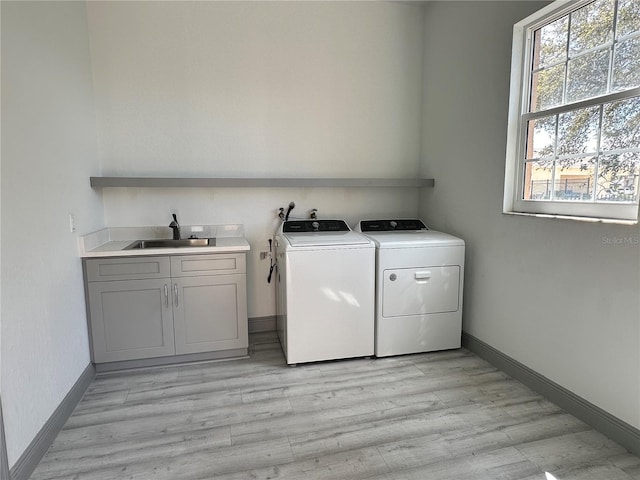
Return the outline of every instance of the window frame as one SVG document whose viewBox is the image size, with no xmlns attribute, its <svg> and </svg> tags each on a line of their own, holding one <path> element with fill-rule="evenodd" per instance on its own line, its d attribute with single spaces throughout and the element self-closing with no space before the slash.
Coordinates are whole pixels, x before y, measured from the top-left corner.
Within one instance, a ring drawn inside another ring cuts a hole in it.
<svg viewBox="0 0 640 480">
<path fill-rule="evenodd" d="M 615 92 L 539 111 L 528 112 L 531 87 L 529 80 L 533 51 L 534 31 L 592 2 L 594 0 L 557 0 L 514 25 L 513 33 L 507 138 L 504 197 L 503 206 L 503 213 L 550 216 L 564 218 L 581 219 L 589 221 L 599 220 L 623 223 L 637 223 L 639 206 L 638 202 L 617 204 L 613 203 L 526 200 L 523 194 L 524 187 L 525 155 L 528 121 L 591 106 L 599 106 L 618 100 L 640 96 L 640 87 L 620 92 Z"/>
</svg>

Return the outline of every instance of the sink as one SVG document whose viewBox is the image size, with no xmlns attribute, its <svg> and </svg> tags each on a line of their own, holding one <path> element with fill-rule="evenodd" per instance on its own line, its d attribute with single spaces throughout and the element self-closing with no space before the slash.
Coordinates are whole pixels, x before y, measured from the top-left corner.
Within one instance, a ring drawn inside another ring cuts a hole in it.
<svg viewBox="0 0 640 480">
<path fill-rule="evenodd" d="M 174 248 L 197 247 L 210 247 L 216 245 L 216 238 L 196 238 L 194 239 L 186 239 L 174 240 L 170 239 L 148 240 L 137 240 L 123 249 L 127 250 L 136 249 L 161 248 Z"/>
</svg>

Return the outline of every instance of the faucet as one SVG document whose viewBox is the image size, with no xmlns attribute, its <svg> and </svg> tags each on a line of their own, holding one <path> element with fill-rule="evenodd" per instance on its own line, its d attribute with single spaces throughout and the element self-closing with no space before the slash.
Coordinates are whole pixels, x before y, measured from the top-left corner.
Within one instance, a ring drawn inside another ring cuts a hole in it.
<svg viewBox="0 0 640 480">
<path fill-rule="evenodd" d="M 173 220 L 169 225 L 169 226 L 173 231 L 173 240 L 179 240 L 180 238 L 180 226 L 178 222 L 176 214 L 174 214 L 176 213 L 172 214 L 173 218 Z"/>
</svg>

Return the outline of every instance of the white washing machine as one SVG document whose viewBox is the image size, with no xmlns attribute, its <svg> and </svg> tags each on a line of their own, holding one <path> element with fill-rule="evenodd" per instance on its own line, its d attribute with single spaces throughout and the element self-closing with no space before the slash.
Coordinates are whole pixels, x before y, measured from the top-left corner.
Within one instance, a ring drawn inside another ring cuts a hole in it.
<svg viewBox="0 0 640 480">
<path fill-rule="evenodd" d="M 277 265 L 277 331 L 288 364 L 368 356 L 374 355 L 375 246 L 372 241 L 363 235 L 352 231 L 343 220 L 299 220 L 283 222 L 275 238 Z"/>
<path fill-rule="evenodd" d="M 448 234 L 428 229 L 421 220 L 413 219 L 396 219 L 392 220 L 369 220 L 360 222 L 355 230 L 361 232 L 374 241 L 376 246 L 376 304 L 375 355 L 379 357 L 460 348 L 461 342 L 462 308 L 465 246 L 464 240 Z"/>
</svg>

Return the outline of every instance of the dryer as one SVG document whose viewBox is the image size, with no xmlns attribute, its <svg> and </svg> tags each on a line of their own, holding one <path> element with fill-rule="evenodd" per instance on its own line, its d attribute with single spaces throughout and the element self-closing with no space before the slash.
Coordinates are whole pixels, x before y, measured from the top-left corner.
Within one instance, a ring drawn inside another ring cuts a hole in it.
<svg viewBox="0 0 640 480">
<path fill-rule="evenodd" d="M 465 245 L 463 240 L 452 235 L 428 229 L 422 221 L 417 219 L 390 219 L 386 220 L 362 220 L 355 229 L 374 241 L 376 248 L 375 348 L 375 353 L 377 357 L 459 348 L 461 344 L 462 309 Z"/>
<path fill-rule="evenodd" d="M 356 357 L 370 356 L 374 355 L 375 246 L 373 242 L 364 235 L 352 231 L 343 220 L 298 220 L 283 222 L 275 238 L 277 266 L 277 331 L 288 365 L 300 363 Z"/>
</svg>

